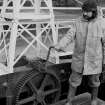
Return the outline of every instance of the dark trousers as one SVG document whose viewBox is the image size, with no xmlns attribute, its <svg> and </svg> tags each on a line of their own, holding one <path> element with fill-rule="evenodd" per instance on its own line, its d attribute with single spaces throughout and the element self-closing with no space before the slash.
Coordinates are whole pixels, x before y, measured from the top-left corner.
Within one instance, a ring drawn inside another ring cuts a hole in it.
<svg viewBox="0 0 105 105">
<path fill-rule="evenodd" d="M 82 73 L 80 73 L 73 71 L 71 75 L 70 76 L 69 81 L 71 86 L 73 87 L 77 87 L 81 84 L 82 78 L 83 77 Z M 88 77 L 88 83 L 90 87 L 99 87 L 100 86 L 100 82 L 99 78 L 100 74 L 93 74 L 95 75 L 90 75 L 86 76 Z"/>
</svg>

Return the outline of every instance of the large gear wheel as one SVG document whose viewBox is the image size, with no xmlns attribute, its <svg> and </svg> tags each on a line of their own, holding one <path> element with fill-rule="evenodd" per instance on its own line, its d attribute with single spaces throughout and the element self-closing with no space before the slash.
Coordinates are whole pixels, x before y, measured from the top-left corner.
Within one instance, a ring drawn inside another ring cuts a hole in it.
<svg viewBox="0 0 105 105">
<path fill-rule="evenodd" d="M 39 71 L 33 70 L 31 71 L 24 76 L 17 84 L 15 91 L 16 95 L 15 93 L 14 105 L 46 105 L 51 104 L 59 100 L 60 96 L 61 89 L 61 85 L 59 80 L 57 76 L 56 77 L 55 73 L 51 72 L 41 72 Z"/>
</svg>

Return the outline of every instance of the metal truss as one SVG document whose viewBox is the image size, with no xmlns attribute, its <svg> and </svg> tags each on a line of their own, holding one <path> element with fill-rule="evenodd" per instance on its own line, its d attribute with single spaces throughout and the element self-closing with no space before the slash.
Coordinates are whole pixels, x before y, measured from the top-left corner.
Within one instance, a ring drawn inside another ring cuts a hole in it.
<svg viewBox="0 0 105 105">
<path fill-rule="evenodd" d="M 26 55 L 26 56 L 30 61 L 30 59 L 34 59 L 36 57 L 40 57 L 45 58 L 46 55 L 48 50 L 49 46 L 57 44 L 60 36 L 59 34 L 59 30 L 63 28 L 70 28 L 72 25 L 75 21 L 76 20 L 69 20 L 57 21 L 55 20 L 54 9 L 59 9 L 58 7 L 56 8 L 52 6 L 52 0 L 3 0 L 2 2 L 2 6 L 0 6 L 1 13 L 0 16 L 0 75 L 2 75 L 15 72 L 14 70 L 14 66 L 19 60 L 22 56 Z M 55 57 L 55 63 L 59 63 L 59 56 L 61 56 L 68 55 L 74 53 L 71 51 L 63 53 L 61 53 L 54 52 L 54 53 L 50 55 L 53 57 Z M 69 10 L 76 9 L 77 8 L 59 8 L 62 9 L 71 9 Z M 45 50 L 45 53 L 42 52 Z M 103 8 L 99 9 L 102 10 Z M 31 52 L 31 53 L 28 52 L 32 51 Z"/>
<path fill-rule="evenodd" d="M 56 32 L 55 30 L 54 15 L 52 5 L 52 0 L 3 0 L 3 4 L 1 8 L 1 12 L 0 33 L 0 54 L 6 59 L 3 59 L 2 63 L 1 63 L 6 71 L 5 74 L 3 69 L 3 73 L 0 73 L 1 75 L 14 72 L 14 66 L 22 56 L 26 54 L 32 46 L 32 48 L 35 54 L 34 55 L 40 56 L 40 51 L 41 47 L 48 49 L 48 48 L 42 41 L 42 35 L 44 35 L 44 33 L 48 33 L 46 35 L 47 38 L 49 30 L 51 31 L 52 41 L 52 45 L 57 44 Z M 23 42 L 25 43 L 24 49 L 23 47 L 22 51 L 18 51 L 19 53 L 17 54 L 18 45 L 23 46 L 18 43 Z M 45 8 L 46 8 L 46 10 L 42 9 Z M 51 42 L 51 39 L 50 40 Z M 30 60 L 30 57 L 29 58 Z"/>
</svg>

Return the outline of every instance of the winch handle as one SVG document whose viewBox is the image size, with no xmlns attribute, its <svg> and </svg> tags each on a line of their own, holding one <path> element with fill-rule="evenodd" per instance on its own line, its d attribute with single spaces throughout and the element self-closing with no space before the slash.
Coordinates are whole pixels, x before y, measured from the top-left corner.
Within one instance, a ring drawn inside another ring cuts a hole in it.
<svg viewBox="0 0 105 105">
<path fill-rule="evenodd" d="M 52 47 L 49 47 L 48 53 L 46 59 L 45 66 L 49 58 L 51 50 L 56 48 L 54 46 L 50 46 Z"/>
</svg>

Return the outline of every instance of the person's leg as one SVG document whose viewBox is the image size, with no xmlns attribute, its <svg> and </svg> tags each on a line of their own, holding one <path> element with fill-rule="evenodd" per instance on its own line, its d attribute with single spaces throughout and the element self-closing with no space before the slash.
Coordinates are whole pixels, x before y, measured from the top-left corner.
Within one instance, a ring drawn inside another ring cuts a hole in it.
<svg viewBox="0 0 105 105">
<path fill-rule="evenodd" d="M 81 83 L 82 79 L 82 74 L 81 73 L 75 72 L 73 71 L 71 75 L 70 74 L 69 83 L 69 91 L 67 99 L 68 99 L 69 105 L 72 105 L 71 102 L 73 99 L 75 95 L 77 88 Z"/>
<path fill-rule="evenodd" d="M 97 74 L 89 76 L 89 84 L 92 89 L 91 96 L 91 105 L 97 105 L 97 101 L 98 93 L 98 89 L 100 85 L 100 82 L 99 78 L 100 74 Z"/>
</svg>

